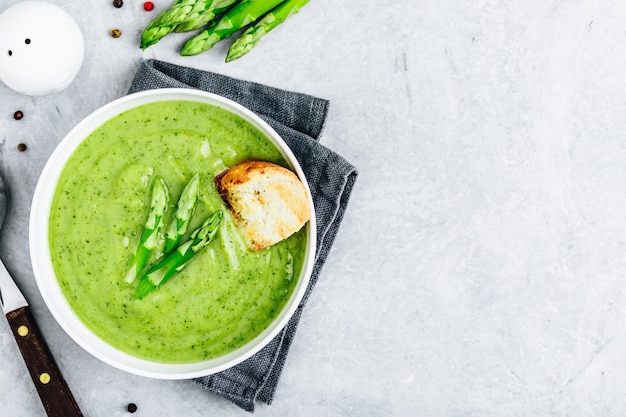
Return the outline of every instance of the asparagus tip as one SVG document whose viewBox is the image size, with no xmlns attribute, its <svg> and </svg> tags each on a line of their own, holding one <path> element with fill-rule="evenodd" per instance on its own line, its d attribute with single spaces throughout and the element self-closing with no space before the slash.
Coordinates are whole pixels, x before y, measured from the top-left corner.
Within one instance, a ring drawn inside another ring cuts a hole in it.
<svg viewBox="0 0 626 417">
<path fill-rule="evenodd" d="M 146 295 L 155 289 L 156 287 L 147 279 L 142 278 L 137 289 L 136 295 L 136 299 L 141 299 Z"/>
</svg>

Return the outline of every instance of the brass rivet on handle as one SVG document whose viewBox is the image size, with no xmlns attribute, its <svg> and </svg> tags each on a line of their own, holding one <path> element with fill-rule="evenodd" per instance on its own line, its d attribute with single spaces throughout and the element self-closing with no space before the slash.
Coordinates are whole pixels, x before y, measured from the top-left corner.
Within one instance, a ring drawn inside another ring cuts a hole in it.
<svg viewBox="0 0 626 417">
<path fill-rule="evenodd" d="M 17 332 L 19 335 L 23 337 L 27 335 L 29 331 L 27 327 L 23 325 L 22 325 L 18 327 Z"/>
<path fill-rule="evenodd" d="M 45 385 L 49 383 L 51 378 L 49 374 L 47 373 L 42 373 L 39 377 L 40 382 Z"/>
</svg>

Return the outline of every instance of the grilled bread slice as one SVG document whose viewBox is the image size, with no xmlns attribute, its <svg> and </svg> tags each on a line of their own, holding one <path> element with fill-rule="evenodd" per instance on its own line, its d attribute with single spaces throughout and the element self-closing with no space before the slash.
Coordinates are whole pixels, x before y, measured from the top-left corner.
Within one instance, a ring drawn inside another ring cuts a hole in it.
<svg viewBox="0 0 626 417">
<path fill-rule="evenodd" d="M 231 212 L 238 228 L 241 232 L 248 247 L 253 250 L 257 251 L 281 241 L 301 229 L 310 218 L 311 213 L 309 207 L 306 188 L 296 175 L 291 171 L 276 164 L 264 161 L 245 161 L 233 166 L 216 177 L 216 183 L 217 189 Z"/>
</svg>

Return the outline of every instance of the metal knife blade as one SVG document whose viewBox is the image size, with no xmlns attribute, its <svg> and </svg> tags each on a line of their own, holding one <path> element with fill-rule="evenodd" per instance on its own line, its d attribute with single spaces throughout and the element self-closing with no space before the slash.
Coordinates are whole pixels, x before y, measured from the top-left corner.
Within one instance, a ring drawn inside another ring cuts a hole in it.
<svg viewBox="0 0 626 417">
<path fill-rule="evenodd" d="M 25 298 L 11 277 L 1 260 L 0 261 L 0 303 L 2 306 L 3 311 L 5 315 L 22 307 L 29 306 Z"/>
</svg>

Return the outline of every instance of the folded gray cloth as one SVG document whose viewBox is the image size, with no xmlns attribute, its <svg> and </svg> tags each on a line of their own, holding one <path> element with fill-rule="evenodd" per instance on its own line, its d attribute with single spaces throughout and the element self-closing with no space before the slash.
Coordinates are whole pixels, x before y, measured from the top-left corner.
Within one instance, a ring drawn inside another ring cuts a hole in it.
<svg viewBox="0 0 626 417">
<path fill-rule="evenodd" d="M 230 400 L 247 411 L 254 411 L 256 401 L 271 403 L 303 309 L 318 278 L 345 212 L 350 195 L 357 176 L 356 169 L 344 159 L 318 142 L 327 115 L 329 102 L 323 99 L 232 78 L 222 75 L 154 60 L 144 61 L 134 78 L 129 93 L 152 89 L 177 87 L 198 89 L 214 93 L 233 100 L 255 112 L 277 131 L 294 153 L 305 173 L 313 197 L 317 223 L 317 245 L 316 256 L 312 277 L 303 299 L 292 318 L 285 327 L 270 343 L 249 359 L 225 371 L 193 380 L 205 388 Z"/>
</svg>

